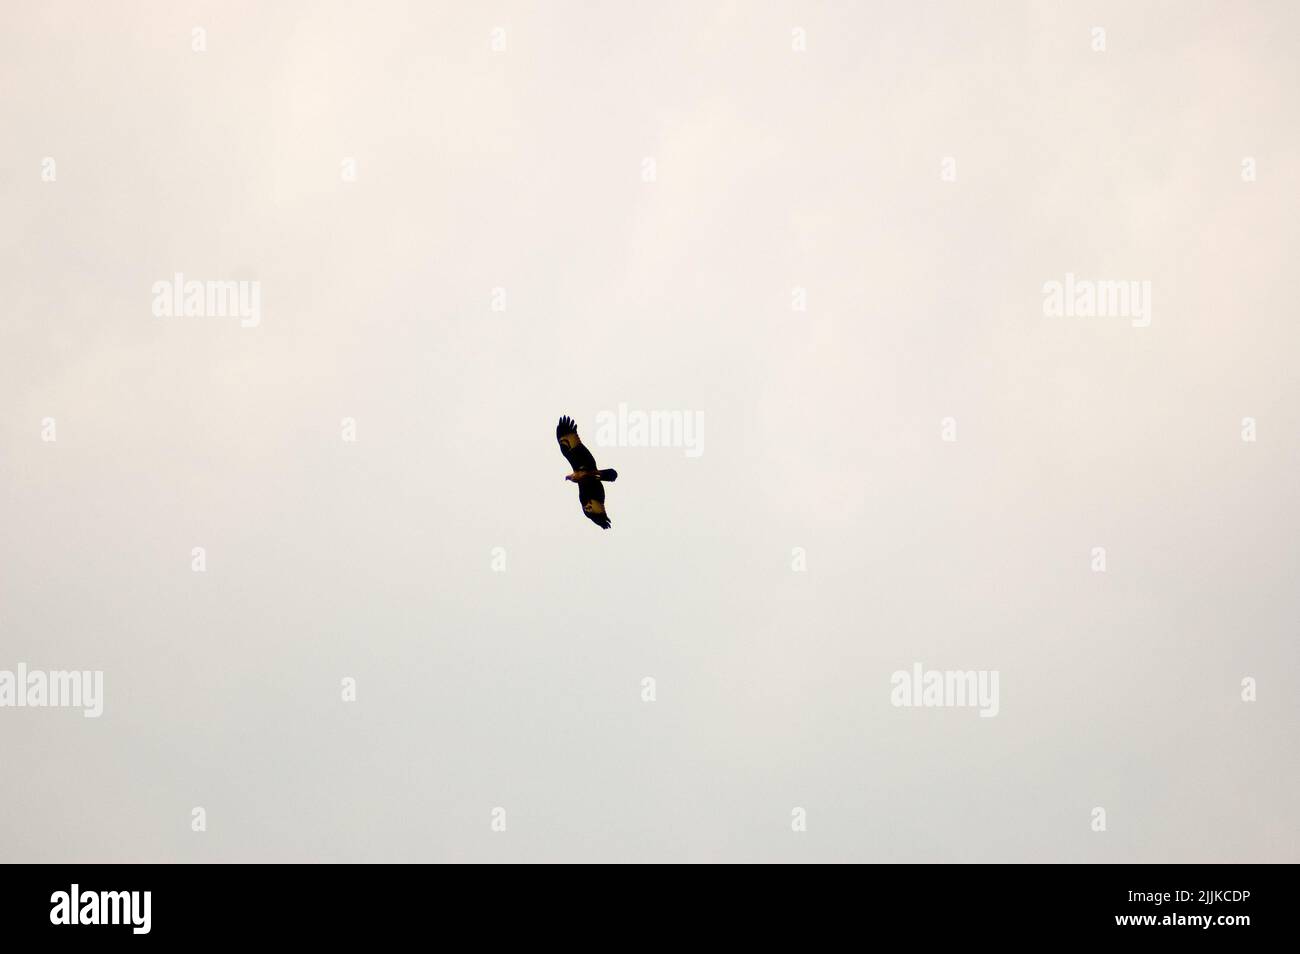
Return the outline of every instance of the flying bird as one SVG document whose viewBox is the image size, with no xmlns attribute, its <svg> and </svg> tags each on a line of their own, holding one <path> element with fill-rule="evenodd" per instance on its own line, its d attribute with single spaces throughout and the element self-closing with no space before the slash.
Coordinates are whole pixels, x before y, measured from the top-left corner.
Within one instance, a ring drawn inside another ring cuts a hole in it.
<svg viewBox="0 0 1300 954">
<path fill-rule="evenodd" d="M 602 482 L 614 482 L 618 477 L 617 471 L 612 469 L 599 470 L 592 454 L 581 442 L 574 421 L 565 415 L 559 421 L 555 432 L 562 453 L 574 471 L 564 478 L 577 484 L 583 513 L 601 528 L 608 529 L 612 524 L 604 507 L 605 491 Z"/>
</svg>

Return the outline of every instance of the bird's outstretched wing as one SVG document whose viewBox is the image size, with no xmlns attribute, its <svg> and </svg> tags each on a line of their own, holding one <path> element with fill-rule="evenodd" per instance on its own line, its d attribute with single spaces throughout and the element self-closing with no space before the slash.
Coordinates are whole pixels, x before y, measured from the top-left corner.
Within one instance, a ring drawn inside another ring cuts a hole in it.
<svg viewBox="0 0 1300 954">
<path fill-rule="evenodd" d="M 584 514 L 601 528 L 607 529 L 611 527 L 611 522 L 605 510 L 605 492 L 602 482 L 597 478 L 587 478 L 578 481 L 580 500 Z"/>
<path fill-rule="evenodd" d="M 556 431 L 557 440 L 562 453 L 574 471 L 594 471 L 597 466 L 591 453 L 582 443 L 578 435 L 576 425 L 573 420 L 564 415 L 559 421 Z M 600 498 L 603 502 L 603 489 Z"/>
</svg>

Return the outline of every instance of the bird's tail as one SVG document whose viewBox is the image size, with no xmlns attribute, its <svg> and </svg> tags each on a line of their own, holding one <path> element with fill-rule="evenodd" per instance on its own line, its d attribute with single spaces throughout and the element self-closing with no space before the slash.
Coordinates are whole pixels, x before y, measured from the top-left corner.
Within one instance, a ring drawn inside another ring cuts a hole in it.
<svg viewBox="0 0 1300 954">
<path fill-rule="evenodd" d="M 597 475 L 601 481 L 612 482 L 616 480 L 618 476 L 617 470 L 612 469 L 607 469 L 603 470 L 598 470 Z"/>
</svg>

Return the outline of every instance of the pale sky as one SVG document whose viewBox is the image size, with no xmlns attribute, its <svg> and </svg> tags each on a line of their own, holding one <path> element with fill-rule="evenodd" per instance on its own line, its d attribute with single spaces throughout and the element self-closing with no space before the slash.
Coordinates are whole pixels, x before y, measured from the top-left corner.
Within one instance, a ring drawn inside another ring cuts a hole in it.
<svg viewBox="0 0 1300 954">
<path fill-rule="evenodd" d="M 1300 8 L 1292 3 L 137 3 L 4 3 L 0 21 L 0 669 L 103 670 L 104 712 L 0 707 L 0 860 L 29 862 L 258 861 L 1298 861 L 1300 339 L 1295 302 Z M 553 428 L 568 413 L 592 445 L 598 414 L 620 406 L 703 415 L 704 448 L 594 447 L 599 466 L 618 468 L 605 532 L 583 518 Z M 914 666 L 999 673 L 999 713 L 891 705 L 891 674 Z M 258 281 L 261 319 L 154 316 L 152 286 L 179 273 L 197 281 Z M 1066 278 L 1151 283 L 1151 320 L 1045 316 L 1043 286 Z"/>
</svg>

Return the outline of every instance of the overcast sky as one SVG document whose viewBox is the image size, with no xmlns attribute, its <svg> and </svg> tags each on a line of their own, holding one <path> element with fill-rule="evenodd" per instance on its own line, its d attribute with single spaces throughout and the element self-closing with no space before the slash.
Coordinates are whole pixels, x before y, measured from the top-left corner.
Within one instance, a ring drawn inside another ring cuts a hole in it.
<svg viewBox="0 0 1300 954">
<path fill-rule="evenodd" d="M 13 861 L 451 860 L 1297 861 L 1300 393 L 1295 278 L 1300 13 L 1293 3 L 691 3 L 5 3 L 0 24 L 0 668 L 103 670 L 104 712 L 0 707 L 0 858 Z M 593 446 L 598 415 L 619 406 L 703 416 L 701 447 L 594 446 L 600 467 L 617 467 L 607 532 L 584 520 L 553 430 L 566 413 Z M 892 705 L 891 674 L 922 668 L 999 673 L 999 712 Z M 185 280 L 258 282 L 259 319 L 155 315 L 153 284 Z M 1043 286 L 1068 280 L 1150 283 L 1149 315 L 1049 316 Z"/>
</svg>

